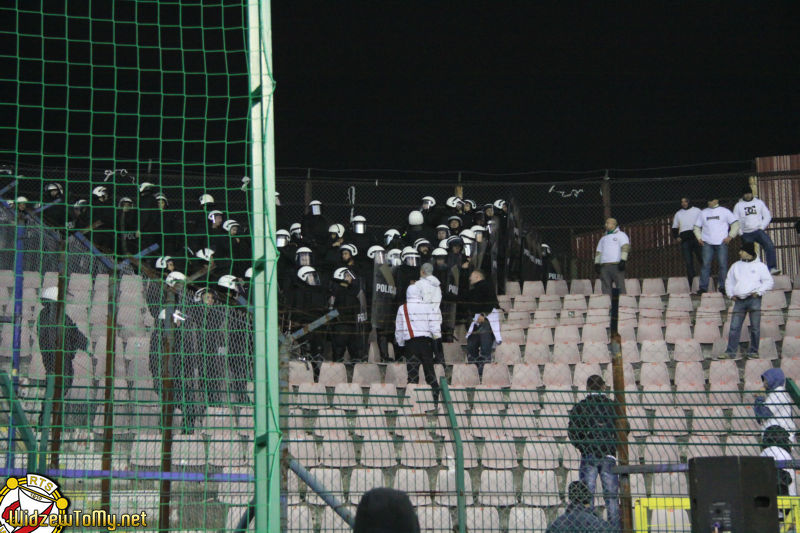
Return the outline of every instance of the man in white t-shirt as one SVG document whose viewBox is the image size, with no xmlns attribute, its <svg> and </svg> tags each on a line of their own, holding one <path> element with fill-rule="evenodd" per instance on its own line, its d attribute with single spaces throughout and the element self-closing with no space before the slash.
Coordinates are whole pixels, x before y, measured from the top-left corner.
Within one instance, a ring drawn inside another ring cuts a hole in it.
<svg viewBox="0 0 800 533">
<path fill-rule="evenodd" d="M 630 250 L 630 241 L 627 235 L 619 229 L 617 220 L 613 218 L 608 218 L 605 223 L 606 234 L 598 242 L 595 258 L 595 269 L 600 276 L 603 293 L 610 295 L 612 291 L 612 285 L 616 285 L 620 294 L 626 294 L 625 283 L 625 271 L 627 258 Z"/>
<path fill-rule="evenodd" d="M 735 215 L 728 209 L 719 205 L 719 197 L 713 196 L 708 199 L 708 207 L 702 210 L 695 223 L 694 232 L 698 242 L 702 247 L 703 264 L 701 272 L 698 295 L 708 291 L 712 262 L 715 256 L 718 263 L 718 289 L 724 293 L 724 288 L 728 267 L 728 243 L 739 234 L 739 222 Z"/>
<path fill-rule="evenodd" d="M 743 242 L 756 242 L 764 249 L 765 262 L 771 274 L 779 274 L 781 270 L 777 269 L 777 260 L 774 243 L 765 231 L 771 220 L 771 212 L 763 201 L 754 197 L 751 186 L 747 185 L 742 192 L 742 198 L 734 207 L 733 211 L 740 223 L 740 230 Z"/>
<path fill-rule="evenodd" d="M 686 266 L 689 285 L 691 287 L 695 275 L 694 258 L 696 258 L 698 263 L 702 265 L 702 249 L 694 234 L 694 226 L 697 219 L 701 212 L 699 208 L 690 205 L 689 197 L 682 197 L 680 203 L 681 209 L 676 212 L 673 219 L 672 230 L 672 236 L 680 244 L 681 250 Z"/>
</svg>

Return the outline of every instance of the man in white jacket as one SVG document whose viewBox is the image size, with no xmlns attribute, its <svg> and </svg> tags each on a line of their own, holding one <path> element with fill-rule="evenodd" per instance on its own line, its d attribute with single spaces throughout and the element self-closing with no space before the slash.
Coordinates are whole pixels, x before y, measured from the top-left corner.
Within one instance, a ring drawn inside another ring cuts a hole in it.
<svg viewBox="0 0 800 533">
<path fill-rule="evenodd" d="M 761 298 L 765 292 L 772 289 L 774 281 L 766 266 L 756 259 L 754 242 L 743 242 L 739 254 L 741 259 L 732 265 L 727 275 L 725 287 L 728 297 L 735 301 L 732 315 L 728 345 L 724 357 L 735 357 L 740 340 L 741 330 L 746 314 L 750 313 L 750 333 L 751 337 L 748 357 L 757 358 L 759 350 Z"/>
<path fill-rule="evenodd" d="M 421 362 L 426 380 L 432 390 L 434 406 L 438 406 L 439 385 L 435 373 L 433 355 L 433 339 L 441 338 L 441 325 L 442 319 L 439 307 L 423 301 L 422 289 L 416 283 L 409 286 L 406 292 L 406 302 L 397 309 L 395 335 L 398 346 L 405 347 L 405 353 L 409 383 L 418 383 L 418 370 Z"/>
<path fill-rule="evenodd" d="M 767 267 L 771 274 L 779 274 L 781 270 L 777 269 L 777 260 L 774 243 L 765 231 L 771 220 L 771 212 L 763 201 L 754 197 L 751 187 L 749 185 L 743 188 L 741 200 L 734 206 L 733 213 L 739 219 L 741 236 L 744 242 L 757 242 L 764 250 Z"/>
<path fill-rule="evenodd" d="M 423 302 L 433 305 L 438 309 L 441 309 L 442 293 L 440 280 L 433 274 L 434 269 L 432 263 L 423 263 L 420 269 L 420 278 L 416 282 L 422 293 Z M 445 364 L 441 336 L 433 339 L 434 363 Z"/>
</svg>

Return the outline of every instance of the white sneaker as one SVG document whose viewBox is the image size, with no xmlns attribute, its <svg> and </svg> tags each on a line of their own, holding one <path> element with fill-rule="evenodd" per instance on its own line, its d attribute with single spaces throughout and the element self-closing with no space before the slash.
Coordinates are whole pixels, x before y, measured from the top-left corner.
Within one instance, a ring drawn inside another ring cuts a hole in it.
<svg viewBox="0 0 800 533">
<path fill-rule="evenodd" d="M 777 268 L 774 268 L 770 269 L 770 274 L 775 275 L 779 274 L 783 271 L 781 269 Z"/>
</svg>

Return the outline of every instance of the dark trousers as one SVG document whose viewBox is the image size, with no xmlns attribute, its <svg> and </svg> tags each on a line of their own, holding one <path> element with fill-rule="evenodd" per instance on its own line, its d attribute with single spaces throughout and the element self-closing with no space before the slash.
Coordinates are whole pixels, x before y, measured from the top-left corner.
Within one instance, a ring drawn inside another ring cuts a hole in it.
<svg viewBox="0 0 800 533">
<path fill-rule="evenodd" d="M 467 344 L 468 362 L 477 365 L 479 375 L 482 377 L 483 368 L 484 364 L 490 362 L 495 337 L 493 333 L 488 318 L 481 325 L 476 325 L 472 333 L 467 337 Z"/>
<path fill-rule="evenodd" d="M 419 378 L 418 371 L 420 363 L 422 365 L 425 375 L 427 384 L 431 387 L 435 406 L 438 405 L 439 387 L 435 372 L 434 363 L 434 355 L 431 337 L 417 337 L 408 340 L 405 344 L 405 354 L 407 366 L 408 382 L 416 384 Z"/>
<path fill-rule="evenodd" d="M 690 287 L 696 274 L 694 263 L 695 257 L 701 266 L 703 262 L 702 255 L 702 248 L 699 244 L 696 239 L 682 239 L 681 244 L 681 251 L 685 262 L 687 273 L 688 282 Z"/>
<path fill-rule="evenodd" d="M 361 336 L 358 332 L 355 324 L 339 324 L 331 328 L 331 338 L 333 353 L 333 362 L 340 362 L 344 360 L 345 351 L 349 352 L 350 358 L 350 365 L 361 361 L 363 357 L 361 341 Z"/>
</svg>

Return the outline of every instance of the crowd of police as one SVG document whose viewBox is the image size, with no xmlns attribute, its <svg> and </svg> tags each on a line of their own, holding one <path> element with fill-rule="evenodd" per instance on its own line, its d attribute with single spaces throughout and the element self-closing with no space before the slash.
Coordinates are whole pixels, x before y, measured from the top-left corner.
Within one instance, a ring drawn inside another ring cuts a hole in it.
<svg viewBox="0 0 800 533">
<path fill-rule="evenodd" d="M 442 342 L 453 342 L 456 325 L 470 320 L 469 280 L 472 270 L 482 271 L 496 295 L 504 287 L 508 228 L 508 205 L 503 199 L 479 206 L 472 200 L 451 196 L 441 206 L 433 196 L 422 197 L 419 209 L 411 211 L 403 225 L 378 234 L 370 230 L 365 216 L 353 215 L 347 225 L 326 219 L 323 203 L 317 200 L 310 201 L 303 219 L 277 231 L 279 298 L 284 329 L 293 331 L 308 325 L 334 308 L 340 314 L 325 328 L 317 328 L 301 339 L 305 357 L 314 363 L 316 372 L 326 353 L 326 338 L 329 342 L 333 361 L 344 361 L 347 352 L 350 364 L 367 359 L 369 335 L 374 330 L 381 361 L 400 360 L 403 350 L 395 341 L 395 322 L 398 308 L 405 303 L 408 287 L 419 279 L 422 266 L 429 263 L 441 290 Z M 440 341 L 436 351 L 440 361 L 442 357 Z"/>
</svg>

